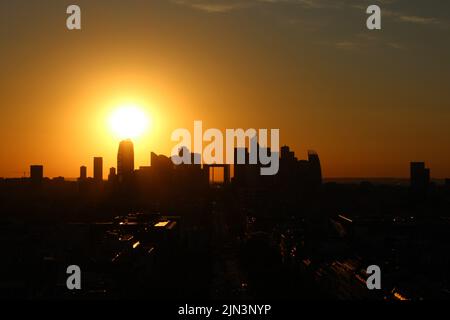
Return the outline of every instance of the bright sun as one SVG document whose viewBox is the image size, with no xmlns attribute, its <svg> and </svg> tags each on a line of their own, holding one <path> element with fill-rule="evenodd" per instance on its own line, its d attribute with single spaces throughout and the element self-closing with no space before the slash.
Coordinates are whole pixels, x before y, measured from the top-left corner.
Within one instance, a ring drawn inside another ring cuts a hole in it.
<svg viewBox="0 0 450 320">
<path fill-rule="evenodd" d="M 109 119 L 109 123 L 112 130 L 120 139 L 136 138 L 142 135 L 147 129 L 149 125 L 149 118 L 147 114 L 140 108 L 136 106 L 132 105 L 126 105 L 114 110 Z"/>
</svg>

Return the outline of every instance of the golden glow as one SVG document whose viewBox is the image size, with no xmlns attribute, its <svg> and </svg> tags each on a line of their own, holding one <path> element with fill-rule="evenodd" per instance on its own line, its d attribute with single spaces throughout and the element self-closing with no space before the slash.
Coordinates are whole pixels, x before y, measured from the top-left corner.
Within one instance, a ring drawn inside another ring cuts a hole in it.
<svg viewBox="0 0 450 320">
<path fill-rule="evenodd" d="M 140 136 L 148 129 L 149 125 L 149 117 L 147 113 L 143 109 L 138 107 L 134 105 L 127 105 L 117 108 L 119 109 L 114 110 L 109 119 L 109 124 L 111 129 L 118 138 L 123 139 L 132 138 L 136 138 Z"/>
<path fill-rule="evenodd" d="M 168 221 L 162 221 L 157 223 L 153 226 L 158 227 L 164 227 L 170 222 Z"/>
<path fill-rule="evenodd" d="M 399 293 L 395 292 L 394 295 L 394 297 L 398 300 L 405 301 L 409 300 L 408 299 Z"/>
</svg>

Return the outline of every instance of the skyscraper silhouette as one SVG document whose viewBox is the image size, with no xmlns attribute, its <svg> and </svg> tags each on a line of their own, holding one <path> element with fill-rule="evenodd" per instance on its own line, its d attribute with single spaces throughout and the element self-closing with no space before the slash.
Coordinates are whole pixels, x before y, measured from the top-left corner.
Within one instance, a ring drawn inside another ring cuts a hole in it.
<svg viewBox="0 0 450 320">
<path fill-rule="evenodd" d="M 30 177 L 32 182 L 34 183 L 38 183 L 42 182 L 43 178 L 43 166 L 41 165 L 31 165 L 30 168 Z"/>
<path fill-rule="evenodd" d="M 102 181 L 103 179 L 103 158 L 101 157 L 94 157 L 94 180 L 97 181 Z"/>
<path fill-rule="evenodd" d="M 116 169 L 113 167 L 111 167 L 109 171 L 108 180 L 109 181 L 111 182 L 115 180 L 116 176 Z"/>
<path fill-rule="evenodd" d="M 79 179 L 82 180 L 86 180 L 87 178 L 87 167 L 85 166 L 81 166 L 80 169 L 80 175 Z"/>
<path fill-rule="evenodd" d="M 129 139 L 120 142 L 118 151 L 117 160 L 117 176 L 120 182 L 133 174 L 134 170 L 134 149 L 132 141 Z"/>
<path fill-rule="evenodd" d="M 322 174 L 320 160 L 318 155 L 315 151 L 309 150 L 308 153 L 308 161 L 309 163 L 312 182 L 315 185 L 321 185 L 322 183 Z"/>
<path fill-rule="evenodd" d="M 412 192 L 421 193 L 426 193 L 430 182 L 430 172 L 429 168 L 426 168 L 424 162 L 410 162 L 410 184 Z"/>
</svg>

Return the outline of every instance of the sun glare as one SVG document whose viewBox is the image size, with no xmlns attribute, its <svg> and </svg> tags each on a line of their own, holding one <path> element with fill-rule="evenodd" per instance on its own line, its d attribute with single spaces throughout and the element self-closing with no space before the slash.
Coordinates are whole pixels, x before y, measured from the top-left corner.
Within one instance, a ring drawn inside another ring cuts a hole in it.
<svg viewBox="0 0 450 320">
<path fill-rule="evenodd" d="M 127 105 L 114 110 L 109 119 L 109 123 L 112 130 L 120 139 L 136 138 L 142 135 L 147 129 L 149 125 L 149 118 L 147 114 L 140 108 L 136 106 L 131 105 Z"/>
</svg>

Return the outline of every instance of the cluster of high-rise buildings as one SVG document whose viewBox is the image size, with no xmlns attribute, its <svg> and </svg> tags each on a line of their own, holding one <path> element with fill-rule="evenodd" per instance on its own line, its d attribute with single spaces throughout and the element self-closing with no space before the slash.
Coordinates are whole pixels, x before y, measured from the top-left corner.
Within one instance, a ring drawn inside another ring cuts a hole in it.
<svg viewBox="0 0 450 320">
<path fill-rule="evenodd" d="M 132 176 L 134 172 L 134 148 L 133 144 L 131 140 L 125 140 L 120 142 L 119 147 L 117 158 L 117 172 L 115 167 L 110 168 L 108 178 L 109 182 L 110 181 L 117 179 L 120 181 Z M 103 157 L 94 157 L 93 164 L 93 180 L 96 182 L 100 182 L 104 180 L 103 175 Z M 87 167 L 84 165 L 80 167 L 80 172 L 78 180 L 83 181 L 88 179 L 87 174 Z"/>
<path fill-rule="evenodd" d="M 132 140 L 125 140 L 120 142 L 117 155 L 117 168 L 110 168 L 108 177 L 108 181 L 123 183 L 129 181 L 142 180 L 150 177 L 154 180 L 158 180 L 160 184 L 166 182 L 162 180 L 173 180 L 174 176 L 178 178 L 209 184 L 228 184 L 233 182 L 237 185 L 250 187 L 267 186 L 275 184 L 282 184 L 293 185 L 301 183 L 308 185 L 319 186 L 322 182 L 322 174 L 320 160 L 318 154 L 313 151 L 308 151 L 308 159 L 299 160 L 288 146 L 282 146 L 280 154 L 280 167 L 279 174 L 272 176 L 261 176 L 260 171 L 262 164 L 249 164 L 249 153 L 248 148 L 234 148 L 234 154 L 235 164 L 199 164 L 195 161 L 200 155 L 191 152 L 186 148 L 181 148 L 179 152 L 180 157 L 183 153 L 189 153 L 192 159 L 191 164 L 185 164 L 175 165 L 168 156 L 151 154 L 151 166 L 142 166 L 135 170 L 134 161 L 134 149 Z M 99 157 L 94 157 L 93 181 L 103 181 L 103 159 Z M 81 166 L 79 180 L 87 180 L 87 166 Z M 237 164 L 238 152 L 244 153 L 245 164 Z"/>
<path fill-rule="evenodd" d="M 120 142 L 117 155 L 117 168 L 109 168 L 108 181 L 120 183 L 132 181 L 136 178 L 154 176 L 158 175 L 161 184 L 164 177 L 176 175 L 199 180 L 208 184 L 227 184 L 232 182 L 240 186 L 250 186 L 284 185 L 288 186 L 303 185 L 310 187 L 322 185 L 322 173 L 320 160 L 318 154 L 313 151 L 308 151 L 308 159 L 298 159 L 293 151 L 287 146 L 282 146 L 280 150 L 280 168 L 278 174 L 273 176 L 260 176 L 260 170 L 261 164 L 249 164 L 249 153 L 247 148 L 234 148 L 235 165 L 224 164 L 200 165 L 194 161 L 199 155 L 191 152 L 186 148 L 180 149 L 180 156 L 184 152 L 189 152 L 192 159 L 191 164 L 174 165 L 169 157 L 152 153 L 150 158 L 151 166 L 142 166 L 135 170 L 134 157 L 134 149 L 133 142 L 129 139 Z M 431 183 L 430 170 L 423 162 L 410 162 L 410 187 L 412 192 L 419 194 L 426 193 Z M 103 182 L 103 157 L 93 157 L 93 182 Z M 30 165 L 30 181 L 39 183 L 44 177 L 44 165 Z M 78 181 L 88 181 L 87 166 L 81 166 Z M 245 164 L 237 164 L 237 157 L 239 152 L 243 152 L 245 159 Z M 445 179 L 445 184 L 450 186 L 450 179 Z"/>
</svg>

